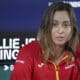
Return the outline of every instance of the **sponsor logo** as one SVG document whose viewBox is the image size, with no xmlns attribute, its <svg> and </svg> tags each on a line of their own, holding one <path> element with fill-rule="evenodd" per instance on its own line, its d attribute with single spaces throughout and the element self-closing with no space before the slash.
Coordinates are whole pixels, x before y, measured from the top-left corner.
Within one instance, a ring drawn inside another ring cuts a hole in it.
<svg viewBox="0 0 80 80">
<path fill-rule="evenodd" d="M 40 63 L 42 64 L 38 64 L 39 69 L 40 68 L 44 66 L 44 63 Z"/>
<path fill-rule="evenodd" d="M 75 64 L 73 64 L 66 66 L 65 69 L 69 69 L 75 66 Z"/>
<path fill-rule="evenodd" d="M 79 7 L 80 7 L 80 1 L 63 1 L 64 3 L 68 3 L 72 5 L 72 7 L 76 8 Z M 54 2 L 49 2 L 48 5 L 49 6 Z"/>
</svg>

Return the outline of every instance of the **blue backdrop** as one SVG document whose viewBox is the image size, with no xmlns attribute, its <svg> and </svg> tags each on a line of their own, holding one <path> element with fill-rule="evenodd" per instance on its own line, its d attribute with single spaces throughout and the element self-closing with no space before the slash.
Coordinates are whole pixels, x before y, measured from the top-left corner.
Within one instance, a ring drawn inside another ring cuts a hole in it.
<svg viewBox="0 0 80 80">
<path fill-rule="evenodd" d="M 17 52 L 20 50 L 18 49 L 32 40 L 34 40 L 36 38 L 36 34 L 41 22 L 42 17 L 44 12 L 48 5 L 52 2 L 59 1 L 63 1 L 71 3 L 74 8 L 76 14 L 78 27 L 80 28 L 80 0 L 0 0 L 0 80 L 9 80 L 11 72 L 12 71 L 14 66 L 13 65 L 16 59 Z M 16 44 L 17 42 L 17 45 L 15 45 L 16 49 L 16 51 L 12 46 L 13 44 Z M 2 45 L 4 44 L 5 46 Z"/>
<path fill-rule="evenodd" d="M 39 27 L 41 19 L 45 9 L 47 8 L 49 2 L 60 1 L 60 0 L 0 0 L 0 30 L 5 31 L 3 30 L 12 31 L 23 31 L 21 30 L 25 31 L 23 30 L 28 31 L 37 31 L 37 30 Z M 80 0 L 79 1 L 77 0 L 72 0 L 74 3 L 75 1 L 79 2 L 79 7 L 74 8 L 75 10 L 75 11 L 77 18 L 77 22 L 80 27 Z M 65 0 L 66 1 L 72 1 L 70 0 Z M 62 2 L 63 0 L 61 0 Z"/>
</svg>

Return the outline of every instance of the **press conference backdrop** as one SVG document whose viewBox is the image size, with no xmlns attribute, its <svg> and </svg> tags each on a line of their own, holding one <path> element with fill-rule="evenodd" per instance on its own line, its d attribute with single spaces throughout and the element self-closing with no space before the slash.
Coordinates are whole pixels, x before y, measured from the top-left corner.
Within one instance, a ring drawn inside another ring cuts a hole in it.
<svg viewBox="0 0 80 80">
<path fill-rule="evenodd" d="M 61 1 L 59 0 L 31 0 L 33 1 L 29 0 L 1 0 L 0 3 L 0 80 L 9 80 L 10 78 L 11 73 L 14 68 L 14 64 L 19 52 L 20 48 L 27 44 L 33 40 L 37 39 L 36 38 L 36 35 L 42 18 L 44 11 L 47 7 L 48 6 L 52 4 L 52 3 L 56 1 Z M 80 27 L 80 1 L 76 0 L 71 0 L 73 1 L 69 0 L 68 1 L 66 0 L 60 0 L 67 3 L 70 3 L 73 7 L 75 11 L 77 19 L 78 28 L 80 28 L 79 25 Z"/>
</svg>

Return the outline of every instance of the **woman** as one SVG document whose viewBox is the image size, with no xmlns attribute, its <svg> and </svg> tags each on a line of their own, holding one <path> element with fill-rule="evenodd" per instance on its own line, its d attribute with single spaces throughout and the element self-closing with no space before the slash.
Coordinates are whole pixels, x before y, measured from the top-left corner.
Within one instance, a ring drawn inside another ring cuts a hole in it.
<svg viewBox="0 0 80 80">
<path fill-rule="evenodd" d="M 78 34 L 77 30 L 75 17 L 74 12 L 70 4 L 65 3 L 61 2 L 57 2 L 59 3 L 55 3 L 48 7 L 42 20 L 38 34 L 38 40 L 32 42 L 27 45 L 20 50 L 18 57 L 16 61 L 14 69 L 11 76 L 11 80 L 80 80 L 79 62 L 80 62 L 79 58 L 77 58 L 75 52 L 74 54 L 76 47 L 77 42 L 78 44 Z"/>
</svg>

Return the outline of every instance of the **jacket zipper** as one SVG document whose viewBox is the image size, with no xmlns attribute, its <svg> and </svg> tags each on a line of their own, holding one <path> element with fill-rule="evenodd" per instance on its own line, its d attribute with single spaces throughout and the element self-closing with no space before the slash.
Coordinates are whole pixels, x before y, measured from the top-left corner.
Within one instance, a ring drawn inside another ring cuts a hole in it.
<svg viewBox="0 0 80 80">
<path fill-rule="evenodd" d="M 49 59 L 48 61 L 54 65 L 56 76 L 56 80 L 59 80 L 59 72 L 58 65 L 57 65 L 51 61 Z"/>
<path fill-rule="evenodd" d="M 56 76 L 56 80 L 59 80 L 59 69 L 58 65 L 57 65 L 51 61 L 49 59 L 48 61 L 50 62 L 54 65 L 55 69 Z M 65 57 L 63 57 L 62 61 L 66 59 L 68 56 L 67 54 Z"/>
<path fill-rule="evenodd" d="M 56 80 L 59 80 L 59 72 L 58 67 L 55 63 L 54 65 L 56 74 Z"/>
</svg>

